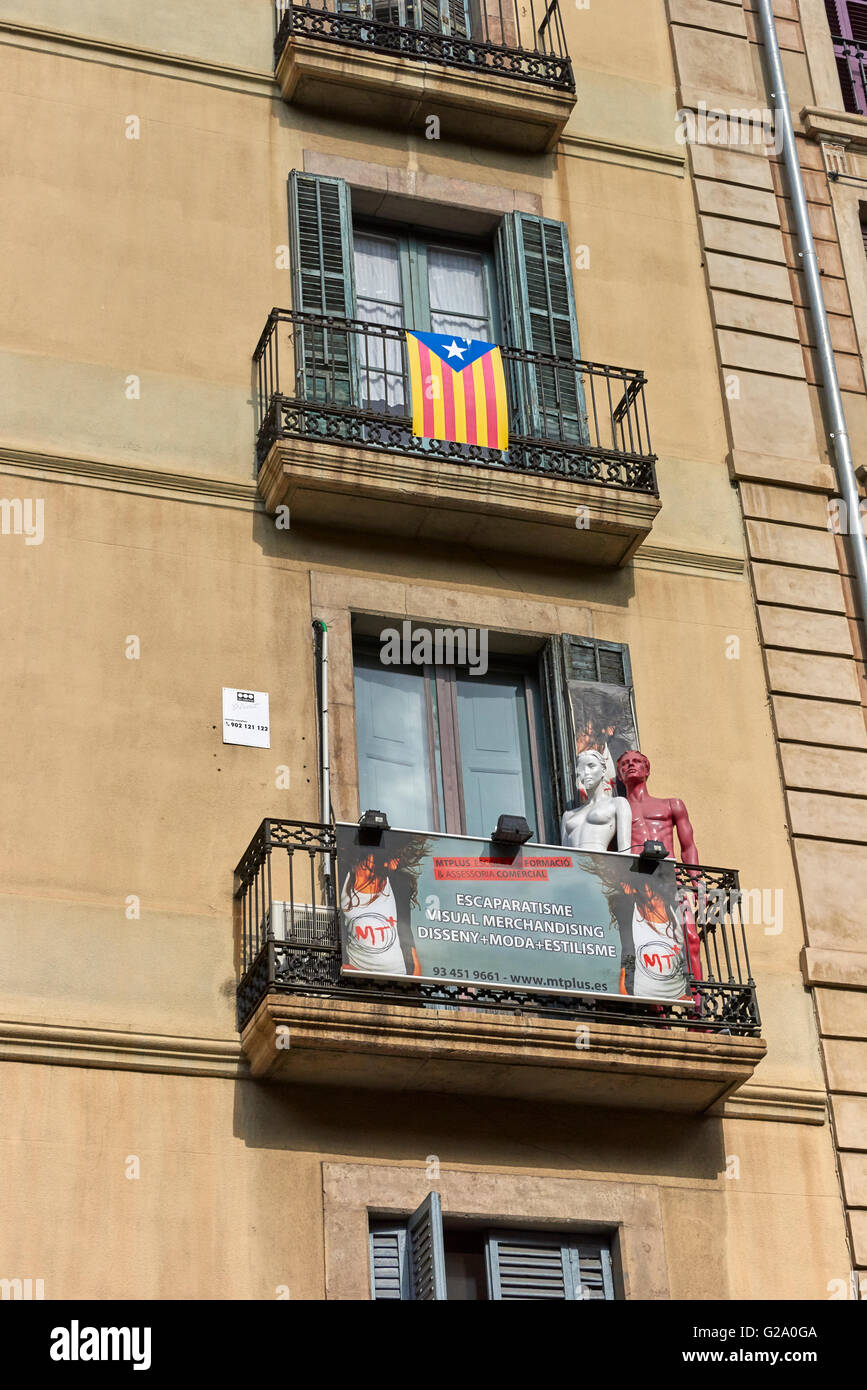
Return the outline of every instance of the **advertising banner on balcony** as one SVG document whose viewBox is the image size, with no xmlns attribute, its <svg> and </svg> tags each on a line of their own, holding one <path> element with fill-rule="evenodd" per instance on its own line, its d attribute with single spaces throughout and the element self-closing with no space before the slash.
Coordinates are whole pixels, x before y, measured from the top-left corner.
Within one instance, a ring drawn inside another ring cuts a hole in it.
<svg viewBox="0 0 867 1390">
<path fill-rule="evenodd" d="M 389 830 L 377 836 L 343 823 L 336 828 L 343 973 L 454 985 L 458 981 L 475 988 L 633 997 L 640 1000 L 690 1003 L 673 860 L 650 865 L 629 854 L 605 853 L 529 844 L 515 849 L 472 838 Z"/>
</svg>

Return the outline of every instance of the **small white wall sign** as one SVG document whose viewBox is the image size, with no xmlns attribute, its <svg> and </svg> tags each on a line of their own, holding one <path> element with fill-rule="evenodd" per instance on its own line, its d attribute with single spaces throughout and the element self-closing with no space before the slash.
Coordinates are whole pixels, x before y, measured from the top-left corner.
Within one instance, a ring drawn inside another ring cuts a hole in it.
<svg viewBox="0 0 867 1390">
<path fill-rule="evenodd" d="M 263 748 L 270 748 L 269 693 L 223 687 L 222 693 L 223 743 Z"/>
</svg>

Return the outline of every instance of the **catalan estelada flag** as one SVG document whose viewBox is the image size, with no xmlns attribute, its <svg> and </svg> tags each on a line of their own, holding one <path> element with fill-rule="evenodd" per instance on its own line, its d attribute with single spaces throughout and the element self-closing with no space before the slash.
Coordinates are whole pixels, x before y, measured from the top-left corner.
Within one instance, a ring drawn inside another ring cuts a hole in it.
<svg viewBox="0 0 867 1390">
<path fill-rule="evenodd" d="M 411 387 L 413 434 L 422 438 L 473 444 L 500 450 L 508 449 L 508 411 L 503 363 L 499 347 L 489 342 L 433 333 L 406 330 L 406 337 Z"/>
</svg>

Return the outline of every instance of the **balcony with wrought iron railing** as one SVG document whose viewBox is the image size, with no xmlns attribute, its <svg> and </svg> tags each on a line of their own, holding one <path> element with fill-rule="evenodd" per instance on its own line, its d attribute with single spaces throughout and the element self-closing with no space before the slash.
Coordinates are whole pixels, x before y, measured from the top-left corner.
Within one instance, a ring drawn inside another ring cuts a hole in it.
<svg viewBox="0 0 867 1390">
<path fill-rule="evenodd" d="M 502 350 L 509 419 L 508 450 L 422 438 L 412 434 L 410 378 L 405 331 L 399 327 L 274 308 L 255 350 L 259 487 L 270 513 L 285 504 L 296 523 L 383 531 L 398 535 L 465 542 L 482 548 L 507 549 L 609 566 L 623 564 L 648 533 L 660 506 L 644 396 L 646 381 L 643 372 L 504 346 Z"/>
<path fill-rule="evenodd" d="M 765 1051 L 736 870 L 676 865 L 680 919 L 693 921 L 699 941 L 700 971 L 688 976 L 691 1000 L 649 1004 L 618 995 L 597 997 L 488 986 L 370 978 L 341 972 L 340 916 L 335 897 L 337 841 L 334 826 L 265 819 L 235 869 L 238 1028 L 254 1075 L 281 1081 L 423 1091 L 435 1090 L 531 1097 L 615 1106 L 704 1112 L 749 1079 Z"/>
<path fill-rule="evenodd" d="M 465 136 L 468 113 L 486 117 L 472 128 L 474 141 L 536 151 L 553 147 L 575 103 L 575 84 L 558 0 L 314 0 L 280 0 L 275 48 L 276 73 L 286 101 L 361 120 L 423 128 L 433 114 L 443 126 L 442 134 Z"/>
</svg>

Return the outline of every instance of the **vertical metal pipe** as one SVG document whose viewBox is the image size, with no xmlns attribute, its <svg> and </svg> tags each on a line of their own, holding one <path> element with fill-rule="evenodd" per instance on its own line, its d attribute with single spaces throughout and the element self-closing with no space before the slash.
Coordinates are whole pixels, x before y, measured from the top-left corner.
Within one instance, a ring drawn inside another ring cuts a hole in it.
<svg viewBox="0 0 867 1390">
<path fill-rule="evenodd" d="M 593 422 L 593 430 L 588 441 L 591 444 L 601 445 L 602 441 L 599 423 L 595 392 L 595 375 L 591 370 L 586 375 L 586 381 L 589 382 L 589 387 L 591 410 Z M 585 405 L 586 403 L 586 387 L 585 389 Z"/>
<path fill-rule="evenodd" d="M 867 623 L 867 546 L 860 518 L 860 499 L 822 289 L 820 275 L 798 155 L 771 0 L 757 0 L 771 89 L 770 95 L 775 104 L 775 127 L 781 130 L 783 138 L 783 157 L 787 175 L 809 303 L 815 329 L 822 384 L 824 388 L 826 421 L 832 446 L 838 485 L 845 501 L 849 552 L 852 562 L 861 620 Z"/>
<path fill-rule="evenodd" d="M 294 940 L 296 936 L 295 907 L 294 874 L 294 847 L 290 845 L 287 850 L 288 862 L 289 888 L 289 936 Z"/>
<path fill-rule="evenodd" d="M 265 887 L 267 893 L 269 929 L 269 935 L 273 940 L 276 936 L 276 931 L 274 919 L 274 905 L 271 866 L 271 850 L 269 846 L 266 859 L 266 877 L 267 881 Z"/>
<path fill-rule="evenodd" d="M 328 719 L 328 633 L 326 624 L 320 620 L 314 620 L 312 626 L 318 634 L 319 680 L 320 758 L 320 822 L 324 825 L 330 825 L 331 821 L 329 726 Z M 330 880 L 332 875 L 331 856 L 327 853 L 323 859 L 323 872 L 326 880 Z"/>
<path fill-rule="evenodd" d="M 272 324 L 271 338 L 274 344 L 274 355 L 272 389 L 272 394 L 279 394 L 280 390 L 279 349 L 279 319 L 275 318 Z"/>
<path fill-rule="evenodd" d="M 642 413 L 644 424 L 644 431 L 643 438 L 646 444 L 646 452 L 651 453 L 649 423 L 647 414 L 646 399 L 644 388 L 645 382 L 642 376 L 640 388 L 640 395 L 642 406 Z"/>
<path fill-rule="evenodd" d="M 250 953 L 248 939 L 248 885 L 245 884 L 241 896 L 241 904 L 242 918 L 241 922 L 242 944 L 242 976 L 247 973 L 250 963 Z"/>
</svg>

